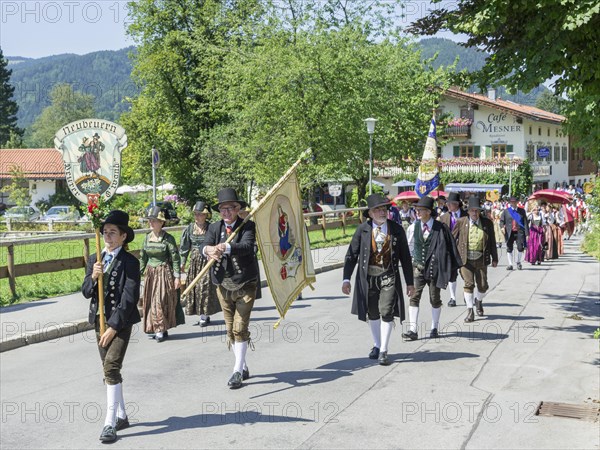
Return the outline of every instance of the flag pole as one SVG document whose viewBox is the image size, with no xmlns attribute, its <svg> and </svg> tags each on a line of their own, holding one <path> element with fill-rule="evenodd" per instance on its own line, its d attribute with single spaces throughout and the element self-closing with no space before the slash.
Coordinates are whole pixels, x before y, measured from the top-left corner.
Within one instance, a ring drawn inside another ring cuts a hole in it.
<svg viewBox="0 0 600 450">
<path fill-rule="evenodd" d="M 286 172 L 249 213 L 244 219 L 241 225 L 230 234 L 225 243 L 229 243 L 234 239 L 238 232 L 250 219 L 255 213 L 270 197 L 274 191 L 278 189 L 301 163 L 312 155 L 312 150 L 309 148 L 302 153 L 298 159 Z M 201 280 L 216 261 L 213 259 L 209 259 L 207 263 L 200 272 L 190 283 L 180 296 L 185 297 L 197 283 Z"/>
</svg>

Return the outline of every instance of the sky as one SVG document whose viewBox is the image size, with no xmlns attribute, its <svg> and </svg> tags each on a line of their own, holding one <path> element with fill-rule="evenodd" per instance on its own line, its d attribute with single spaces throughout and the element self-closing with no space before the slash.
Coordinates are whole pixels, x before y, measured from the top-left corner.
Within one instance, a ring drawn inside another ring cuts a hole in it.
<svg viewBox="0 0 600 450">
<path fill-rule="evenodd" d="M 17 56 L 35 58 L 67 53 L 84 54 L 101 50 L 118 50 L 135 44 L 126 34 L 126 28 L 128 24 L 127 9 L 127 0 L 0 0 L 0 43 L 4 56 Z M 405 17 L 401 23 L 407 25 L 418 18 L 425 16 L 432 6 L 430 1 L 422 0 L 407 0 L 405 4 Z M 441 6 L 448 7 L 455 5 L 456 1 L 442 1 Z M 457 40 L 452 34 L 446 33 L 439 36 Z"/>
</svg>

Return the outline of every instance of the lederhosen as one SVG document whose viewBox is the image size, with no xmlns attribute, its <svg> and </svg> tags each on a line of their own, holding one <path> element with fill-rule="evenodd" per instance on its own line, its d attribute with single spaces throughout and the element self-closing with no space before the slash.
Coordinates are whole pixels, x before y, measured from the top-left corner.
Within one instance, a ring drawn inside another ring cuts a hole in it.
<svg viewBox="0 0 600 450">
<path fill-rule="evenodd" d="M 396 300 L 395 287 L 395 275 L 391 263 L 391 240 L 389 234 L 386 234 L 380 250 L 378 249 L 373 230 L 371 233 L 371 250 L 369 258 L 369 263 L 367 271 L 367 279 L 368 291 L 367 300 L 368 316 L 370 320 L 376 320 L 380 318 L 386 322 L 393 321 L 394 305 Z"/>
</svg>

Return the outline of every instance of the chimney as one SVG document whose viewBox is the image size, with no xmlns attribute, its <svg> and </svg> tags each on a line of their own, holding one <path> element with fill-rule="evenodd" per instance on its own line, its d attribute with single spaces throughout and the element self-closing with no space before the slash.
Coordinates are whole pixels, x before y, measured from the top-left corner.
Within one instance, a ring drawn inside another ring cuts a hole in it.
<svg viewBox="0 0 600 450">
<path fill-rule="evenodd" d="M 490 100 L 496 101 L 496 89 L 494 88 L 488 88 L 488 95 L 487 95 Z"/>
</svg>

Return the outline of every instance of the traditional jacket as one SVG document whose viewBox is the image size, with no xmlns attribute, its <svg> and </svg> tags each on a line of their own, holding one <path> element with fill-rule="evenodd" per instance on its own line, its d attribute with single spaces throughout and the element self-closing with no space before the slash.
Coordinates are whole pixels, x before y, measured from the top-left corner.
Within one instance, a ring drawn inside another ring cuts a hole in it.
<svg viewBox="0 0 600 450">
<path fill-rule="evenodd" d="M 443 223 L 449 228 L 451 232 L 453 229 L 451 226 L 451 213 L 452 212 L 448 211 L 438 217 L 438 220 Z M 462 217 L 463 217 L 467 216 L 467 212 L 463 209 L 459 207 L 458 213 L 459 217 L 456 220 L 455 227 L 458 220 Z"/>
<path fill-rule="evenodd" d="M 103 277 L 105 316 L 107 325 L 118 332 L 125 328 L 141 321 L 137 306 L 140 295 L 140 265 L 138 259 L 122 248 Z M 82 289 L 83 297 L 91 299 L 88 322 L 93 325 L 96 321 L 98 309 L 98 294 L 97 281 L 93 280 L 91 276 L 96 259 L 96 255 L 94 254 L 89 257 Z"/>
<path fill-rule="evenodd" d="M 493 222 L 487 218 L 479 217 L 479 219 L 483 232 L 483 252 L 485 265 L 489 265 L 492 262 L 498 262 L 498 256 Z M 470 217 L 467 216 L 460 219 L 456 225 L 452 233 L 457 240 L 458 251 L 463 264 L 467 262 L 469 229 L 470 223 Z"/>
<path fill-rule="evenodd" d="M 510 213 L 508 207 L 501 213 L 500 219 L 500 228 L 505 227 L 505 237 L 507 241 L 512 233 L 512 224 L 513 218 Z M 517 233 L 522 232 L 525 237 L 529 237 L 529 231 L 528 222 L 524 208 L 517 207 L 516 212 L 521 218 L 522 223 L 523 227 L 517 225 L 519 229 Z"/>
<path fill-rule="evenodd" d="M 356 276 L 351 313 L 357 315 L 359 320 L 366 321 L 368 292 L 367 272 L 372 250 L 372 221 L 368 220 L 360 225 L 356 230 L 346 254 L 343 275 L 344 279 L 350 280 L 355 267 L 358 263 L 358 271 Z M 394 307 L 394 316 L 399 317 L 401 322 L 405 319 L 404 301 L 399 266 L 401 264 L 405 280 L 408 285 L 414 285 L 412 264 L 405 231 L 400 225 L 393 221 L 387 219 L 387 228 L 391 243 L 390 247 L 391 255 L 391 267 L 395 275 L 395 285 L 396 301 Z"/>
</svg>

